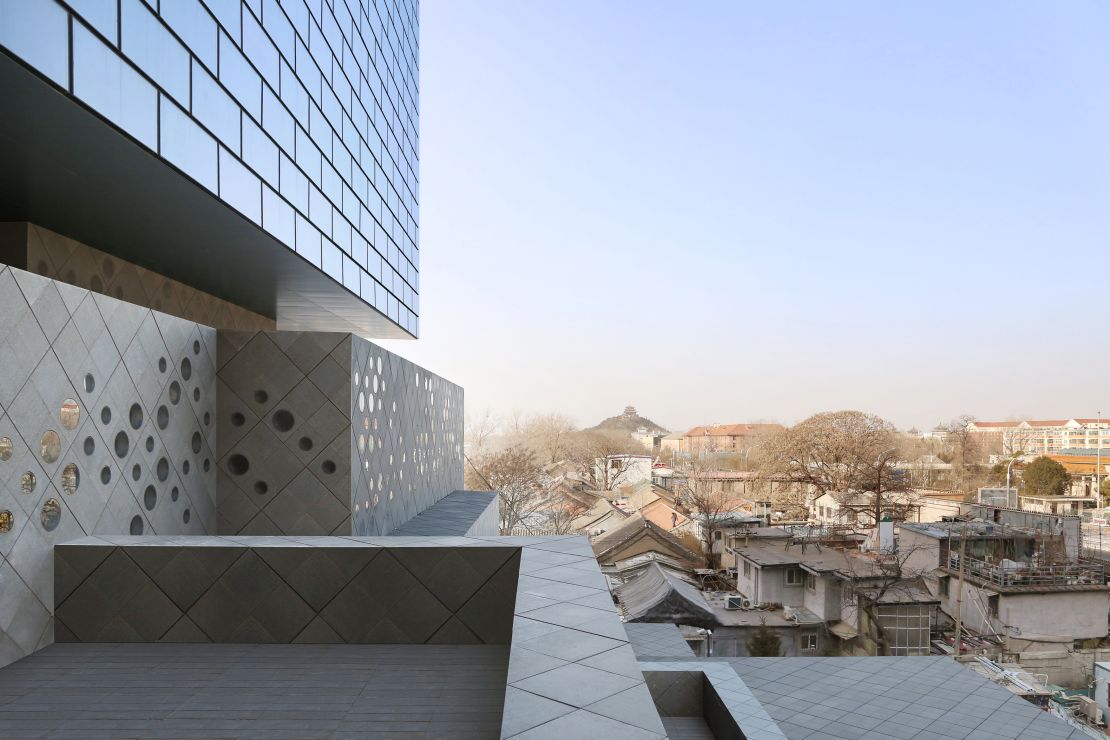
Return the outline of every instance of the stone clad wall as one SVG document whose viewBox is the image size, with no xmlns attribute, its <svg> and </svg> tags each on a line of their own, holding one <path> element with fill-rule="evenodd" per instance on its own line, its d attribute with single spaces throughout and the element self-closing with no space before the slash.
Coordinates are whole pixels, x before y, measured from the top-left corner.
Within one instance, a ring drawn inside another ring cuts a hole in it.
<svg viewBox="0 0 1110 740">
<path fill-rule="evenodd" d="M 90 534 L 203 534 L 215 532 L 215 329 L 5 266 L 0 266 L 0 666 L 53 641 L 52 547 L 59 543 Z"/>
<path fill-rule="evenodd" d="M 277 534 L 282 535 L 385 534 L 462 486 L 462 389 L 370 343 L 343 333 L 219 330 L 11 267 L 0 269 L 0 666 L 54 641 L 52 546 L 87 535 Z"/>
<path fill-rule="evenodd" d="M 349 334 L 320 332 L 219 332 L 219 533 L 224 534 L 279 535 L 386 534 L 463 485 L 462 449 L 463 389 L 369 342 Z"/>
<path fill-rule="evenodd" d="M 351 490 L 352 534 L 364 536 L 388 534 L 453 491 L 463 489 L 463 388 L 365 340 L 354 338 L 352 343 L 351 416 L 353 427 L 350 440 L 353 486 Z"/>
</svg>

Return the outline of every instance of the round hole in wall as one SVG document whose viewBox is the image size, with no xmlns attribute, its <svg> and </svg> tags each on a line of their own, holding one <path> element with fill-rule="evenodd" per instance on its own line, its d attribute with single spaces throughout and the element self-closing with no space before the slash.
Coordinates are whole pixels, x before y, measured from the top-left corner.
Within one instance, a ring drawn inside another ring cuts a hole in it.
<svg viewBox="0 0 1110 740">
<path fill-rule="evenodd" d="M 8 437 L 0 437 L 0 461 L 7 461 L 12 457 L 13 451 L 13 447 L 11 439 Z"/>
<path fill-rule="evenodd" d="M 238 427 L 242 426 L 245 422 L 245 417 L 242 413 L 238 412 L 233 412 L 230 417 L 230 421 L 232 425 Z"/>
<path fill-rule="evenodd" d="M 268 484 L 264 481 L 256 481 L 253 486 L 254 493 L 261 495 L 265 495 L 268 491 Z"/>
<path fill-rule="evenodd" d="M 135 464 L 132 469 L 131 474 L 134 481 L 137 481 L 141 478 L 142 474 L 141 466 L 139 464 Z"/>
<path fill-rule="evenodd" d="M 199 402 L 201 396 L 201 392 L 199 386 L 194 388 L 193 397 L 195 402 Z"/>
<path fill-rule="evenodd" d="M 179 497 L 179 490 L 177 486 L 173 486 L 171 490 L 170 496 L 172 502 L 176 502 Z"/>
<path fill-rule="evenodd" d="M 180 384 L 175 380 L 170 383 L 168 390 L 168 396 L 171 404 L 176 405 L 180 402 L 181 389 Z"/>
<path fill-rule="evenodd" d="M 191 362 L 188 357 L 181 359 L 180 368 L 180 373 L 183 380 L 187 381 L 191 378 L 192 368 Z"/>
<path fill-rule="evenodd" d="M 83 450 L 86 456 L 90 456 L 94 453 L 95 449 L 95 441 L 93 437 L 89 436 L 84 439 L 83 446 Z"/>
<path fill-rule="evenodd" d="M 80 474 L 76 464 L 71 462 L 64 467 L 61 477 L 61 486 L 64 493 L 68 495 L 74 495 L 79 487 L 80 479 Z"/>
<path fill-rule="evenodd" d="M 143 420 L 143 412 L 142 408 L 137 402 L 131 405 L 129 412 L 129 423 L 133 429 L 137 430 L 142 426 Z"/>
<path fill-rule="evenodd" d="M 156 464 L 156 476 L 160 482 L 164 482 L 168 479 L 170 468 L 168 460 L 164 457 L 161 457 Z"/>
<path fill-rule="evenodd" d="M 101 419 L 103 424 L 109 424 L 112 416 L 110 407 L 104 406 L 101 411 Z"/>
<path fill-rule="evenodd" d="M 313 447 L 313 441 L 308 437 L 301 437 L 298 442 L 299 448 L 303 451 L 310 451 Z"/>
<path fill-rule="evenodd" d="M 168 364 L 165 357 L 161 357 L 158 362 L 159 371 L 165 374 Z"/>
<path fill-rule="evenodd" d="M 58 501 L 54 498 L 50 498 L 44 503 L 40 514 L 40 518 L 43 528 L 47 531 L 52 531 L 57 528 L 61 517 L 61 507 Z"/>
<path fill-rule="evenodd" d="M 261 404 L 265 404 L 268 400 L 269 396 L 266 391 L 261 389 L 255 391 L 253 396 L 256 403 Z"/>
<path fill-rule="evenodd" d="M 205 426 L 210 426 L 211 422 L 211 416 L 209 412 L 205 412 L 203 416 L 203 422 Z"/>
<path fill-rule="evenodd" d="M 118 458 L 122 459 L 126 457 L 129 451 L 129 439 L 127 435 L 123 430 L 117 433 L 114 442 L 114 449 Z"/>
<path fill-rule="evenodd" d="M 156 412 L 156 423 L 159 429 L 165 430 L 167 428 L 169 421 L 169 413 L 168 408 L 164 405 L 160 405 Z"/>
<path fill-rule="evenodd" d="M 186 460 L 182 464 L 182 470 L 183 474 L 188 475 L 190 471 L 191 467 L 190 461 Z"/>
<path fill-rule="evenodd" d="M 293 428 L 295 421 L 293 414 L 288 409 L 279 409 L 273 413 L 271 418 L 273 427 L 280 432 L 288 432 Z"/>
<path fill-rule="evenodd" d="M 60 420 L 64 429 L 69 430 L 74 430 L 78 425 L 80 418 L 80 407 L 76 401 L 72 399 L 66 399 L 61 406 L 60 415 Z"/>
<path fill-rule="evenodd" d="M 202 464 L 202 468 L 205 473 L 209 472 L 211 468 L 211 462 L 209 458 L 205 458 Z"/>
<path fill-rule="evenodd" d="M 191 439 L 191 448 L 194 453 L 200 453 L 202 446 L 202 438 L 199 432 L 194 432 Z"/>
<path fill-rule="evenodd" d="M 198 356 L 200 349 L 200 344 L 198 340 L 194 340 L 193 345 L 193 353 Z"/>
<path fill-rule="evenodd" d="M 148 510 L 153 510 L 157 502 L 157 493 L 155 487 L 152 485 L 148 485 L 145 489 L 143 499 L 145 508 Z"/>
<path fill-rule="evenodd" d="M 331 460 L 324 460 L 321 465 L 321 469 L 325 474 L 329 475 L 333 474 L 336 470 L 336 464 Z"/>
<path fill-rule="evenodd" d="M 100 472 L 100 479 L 103 485 L 107 485 L 111 480 L 111 469 L 107 466 L 103 466 Z"/>
<path fill-rule="evenodd" d="M 248 459 L 244 455 L 236 453 L 230 456 L 227 463 L 228 470 L 233 474 L 238 476 L 243 475 L 249 470 L 250 464 Z"/>
<path fill-rule="evenodd" d="M 30 471 L 26 471 L 21 475 L 20 485 L 20 489 L 23 494 L 30 494 L 34 492 L 37 483 L 37 479 L 34 473 Z"/>
<path fill-rule="evenodd" d="M 135 515 L 131 520 L 129 527 L 130 534 L 135 536 L 143 534 L 144 526 L 141 516 Z"/>
<path fill-rule="evenodd" d="M 40 440 L 40 456 L 45 463 L 52 463 L 56 461 L 60 455 L 61 447 L 61 441 L 59 435 L 54 430 L 49 430 L 43 434 Z"/>
<path fill-rule="evenodd" d="M 91 373 L 87 373 L 84 377 L 84 388 L 87 393 L 91 393 L 95 388 L 95 378 Z"/>
<path fill-rule="evenodd" d="M 183 523 L 188 524 L 191 517 L 191 513 L 189 509 L 185 509 L 182 516 Z"/>
<path fill-rule="evenodd" d="M 145 447 L 148 452 L 153 452 L 155 446 L 153 437 L 148 435 L 145 441 Z"/>
<path fill-rule="evenodd" d="M 10 531 L 14 525 L 14 516 L 10 510 L 0 510 L 0 535 Z"/>
</svg>

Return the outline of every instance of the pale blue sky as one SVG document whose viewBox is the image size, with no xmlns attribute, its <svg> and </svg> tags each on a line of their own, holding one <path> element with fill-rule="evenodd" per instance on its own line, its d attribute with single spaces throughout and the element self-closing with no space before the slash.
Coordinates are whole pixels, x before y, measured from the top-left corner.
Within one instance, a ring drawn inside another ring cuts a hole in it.
<svg viewBox="0 0 1110 740">
<path fill-rule="evenodd" d="M 1110 412 L 1110 301 L 1110 4 L 1103 2 L 690 2 L 594 0 L 421 0 L 421 340 L 389 347 L 466 387 L 467 412 L 561 411 L 588 425 L 630 404 L 676 430 L 698 423 L 772 419 L 789 423 L 817 411 L 852 406 L 921 428 L 966 412 L 985 418 L 1031 415 L 1062 417 Z"/>
</svg>

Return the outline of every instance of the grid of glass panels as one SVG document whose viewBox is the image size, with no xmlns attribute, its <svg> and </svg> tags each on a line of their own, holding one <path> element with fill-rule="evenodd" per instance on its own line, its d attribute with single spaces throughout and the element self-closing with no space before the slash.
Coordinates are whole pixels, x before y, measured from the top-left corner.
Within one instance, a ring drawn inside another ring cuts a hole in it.
<svg viewBox="0 0 1110 740">
<path fill-rule="evenodd" d="M 414 336 L 418 334 L 418 47 L 417 0 L 65 0 L 0 0 L 0 45 L 222 199 Z"/>
<path fill-rule="evenodd" d="M 934 620 L 934 606 L 926 604 L 916 604 L 880 605 L 875 607 L 876 616 L 881 625 L 890 649 L 890 655 L 901 656 L 930 655 L 930 633 L 931 625 Z"/>
</svg>

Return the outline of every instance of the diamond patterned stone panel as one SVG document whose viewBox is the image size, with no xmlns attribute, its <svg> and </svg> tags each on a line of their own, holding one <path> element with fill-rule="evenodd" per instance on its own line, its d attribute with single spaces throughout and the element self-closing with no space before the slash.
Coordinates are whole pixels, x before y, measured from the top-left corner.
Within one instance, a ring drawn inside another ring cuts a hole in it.
<svg viewBox="0 0 1110 740">
<path fill-rule="evenodd" d="M 52 547 L 62 542 L 93 534 L 204 534 L 214 530 L 216 477 L 215 460 L 215 331 L 205 326 L 11 267 L 0 266 L 0 511 L 11 526 L 0 532 L 0 580 L 4 580 L 0 612 L 0 666 L 53 641 L 52 612 L 56 597 Z M 59 246 L 42 260 L 61 259 L 75 250 Z M 157 594 L 147 591 L 139 596 L 157 601 Z M 140 625 L 148 634 L 162 625 Z"/>
<path fill-rule="evenodd" d="M 383 535 L 392 532 L 463 485 L 462 441 L 463 389 L 358 337 L 340 333 L 272 331 L 220 331 L 218 340 L 219 532 L 226 534 L 275 535 Z"/>
<path fill-rule="evenodd" d="M 344 546 L 309 546 L 288 538 L 202 539 L 194 544 L 187 538 L 89 538 L 57 547 L 55 567 L 58 642 L 145 642 L 417 644 L 508 644 L 512 633 L 512 619 L 520 561 L 519 548 L 489 546 L 388 548 L 346 541 Z"/>
</svg>

